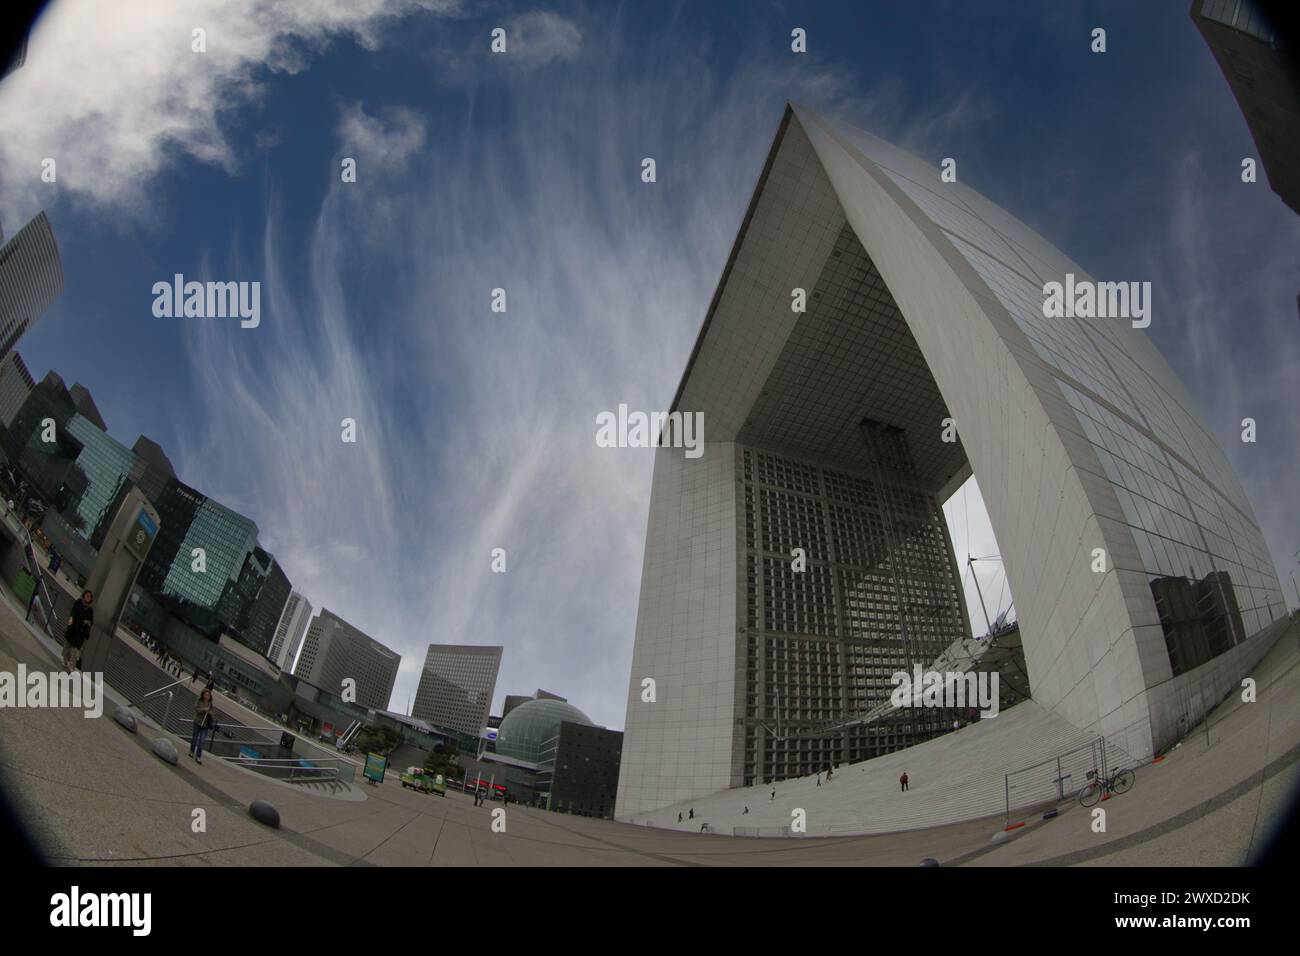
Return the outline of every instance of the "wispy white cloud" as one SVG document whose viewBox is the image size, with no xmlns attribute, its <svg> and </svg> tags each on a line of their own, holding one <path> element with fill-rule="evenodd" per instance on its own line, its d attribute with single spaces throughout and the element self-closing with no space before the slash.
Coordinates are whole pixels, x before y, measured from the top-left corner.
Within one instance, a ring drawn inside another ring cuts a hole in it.
<svg viewBox="0 0 1300 956">
<path fill-rule="evenodd" d="M 550 11 L 535 11 L 510 18 L 505 27 L 508 53 L 526 67 L 542 66 L 550 63 L 572 61 L 577 55 L 581 44 L 582 34 L 576 23 Z"/>
<path fill-rule="evenodd" d="M 236 171 L 244 163 L 229 133 L 241 111 L 256 104 L 270 75 L 298 72 L 333 39 L 347 37 L 367 48 L 377 48 L 385 26 L 397 17 L 418 12 L 452 14 L 461 8 L 458 0 L 137 0 L 57 0 L 41 18 L 31 39 L 26 64 L 0 85 L 0 207 L 19 221 L 58 198 L 69 198 L 97 209 L 148 217 L 150 186 L 182 156 Z M 57 161 L 58 187 L 40 181 L 43 158 Z M 193 52 L 193 30 L 205 30 L 206 53 Z"/>
<path fill-rule="evenodd" d="M 622 402 L 649 410 L 669 403 L 788 96 L 826 108 L 827 80 L 805 77 L 796 66 L 758 61 L 726 79 L 716 74 L 704 46 L 679 58 L 673 79 L 650 85 L 620 64 L 618 33 L 605 33 L 575 63 L 562 97 L 520 72 L 499 77 L 514 123 L 483 123 L 467 110 L 462 128 L 437 130 L 408 112 L 347 103 L 338 126 L 340 155 L 358 154 L 358 183 L 334 183 L 317 216 L 306 275 L 295 284 L 274 210 L 266 233 L 265 284 L 295 291 L 275 293 L 261 329 L 245 332 L 197 325 L 190 349 L 206 407 L 205 441 L 183 450 L 184 467 L 202 475 L 216 495 L 256 476 L 247 493 L 267 520 L 262 533 L 299 588 L 404 654 L 394 704 L 404 707 L 429 642 L 504 644 L 506 649 L 496 698 L 544 687 L 567 695 L 599 722 L 621 727 L 635 622 L 652 461 L 649 451 L 597 448 L 595 415 Z M 357 418 L 360 438 L 355 447 L 340 443 L 338 422 L 345 414 Z M 660 182 L 641 183 L 640 160 L 657 158 Z M 491 572 L 492 548 L 506 549 L 507 573 Z M 491 290 L 506 290 L 508 312 L 490 311 Z M 223 449 L 243 448 L 237 463 Z"/>
</svg>

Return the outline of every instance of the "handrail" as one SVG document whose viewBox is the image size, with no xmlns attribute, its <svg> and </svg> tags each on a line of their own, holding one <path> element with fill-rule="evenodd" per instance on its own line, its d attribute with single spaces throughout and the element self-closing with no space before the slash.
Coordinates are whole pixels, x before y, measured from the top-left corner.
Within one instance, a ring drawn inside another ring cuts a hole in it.
<svg viewBox="0 0 1300 956">
<path fill-rule="evenodd" d="M 127 704 L 127 708 L 135 707 L 152 697 L 178 685 L 184 682 L 184 678 L 178 680 L 158 688 L 148 693 L 134 701 Z"/>
<path fill-rule="evenodd" d="M 266 765 L 272 765 L 279 764 L 285 766 L 292 766 L 301 767 L 300 759 L 292 758 L 256 758 L 239 756 L 225 759 L 234 759 Z M 312 763 L 334 761 L 341 763 L 347 763 L 336 758 L 322 758 L 318 761 L 307 761 Z M 308 758 L 300 758 L 304 760 Z"/>
</svg>

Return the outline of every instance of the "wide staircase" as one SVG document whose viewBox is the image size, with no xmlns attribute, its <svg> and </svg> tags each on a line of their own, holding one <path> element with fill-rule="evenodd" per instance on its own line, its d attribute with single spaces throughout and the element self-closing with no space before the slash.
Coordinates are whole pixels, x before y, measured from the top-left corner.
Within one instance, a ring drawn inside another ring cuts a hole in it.
<svg viewBox="0 0 1300 956">
<path fill-rule="evenodd" d="M 1072 775 L 1064 787 L 1075 794 L 1086 782 L 1086 771 L 1101 760 L 1099 737 L 1079 729 L 1030 699 L 998 715 L 915 746 L 863 762 L 837 767 L 832 778 L 803 777 L 771 784 L 721 791 L 635 816 L 631 822 L 697 832 L 706 824 L 708 832 L 732 835 L 773 836 L 790 834 L 793 809 L 805 810 L 808 836 L 885 833 L 939 826 L 986 817 L 1004 818 L 1055 800 L 1058 793 L 1056 759 L 1062 754 L 1075 755 L 1063 770 Z M 1105 747 L 1109 767 L 1136 763 L 1117 747 Z M 902 793 L 899 778 L 906 771 L 910 790 Z"/>
</svg>

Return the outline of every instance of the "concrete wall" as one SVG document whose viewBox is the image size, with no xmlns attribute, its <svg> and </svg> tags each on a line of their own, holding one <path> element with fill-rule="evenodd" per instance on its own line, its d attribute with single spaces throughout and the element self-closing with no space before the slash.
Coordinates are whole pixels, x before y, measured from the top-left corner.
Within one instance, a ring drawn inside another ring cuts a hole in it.
<svg viewBox="0 0 1300 956">
<path fill-rule="evenodd" d="M 735 444 L 707 443 L 702 457 L 687 460 L 680 449 L 657 449 L 625 730 L 616 814 L 622 820 L 638 812 L 739 784 L 742 752 L 736 709 L 738 590 L 742 588 L 738 559 Z M 654 679 L 657 699 L 652 703 L 642 701 L 642 679 Z"/>
</svg>

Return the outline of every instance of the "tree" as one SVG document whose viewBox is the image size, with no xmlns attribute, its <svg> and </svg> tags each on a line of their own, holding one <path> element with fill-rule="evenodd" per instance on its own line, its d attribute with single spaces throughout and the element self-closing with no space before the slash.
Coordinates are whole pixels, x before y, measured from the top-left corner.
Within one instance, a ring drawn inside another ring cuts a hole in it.
<svg viewBox="0 0 1300 956">
<path fill-rule="evenodd" d="M 426 753 L 424 766 L 427 771 L 436 774 L 442 774 L 444 778 L 460 776 L 462 772 L 457 760 L 458 754 L 457 749 L 453 743 L 437 743 L 431 752 Z"/>
</svg>

